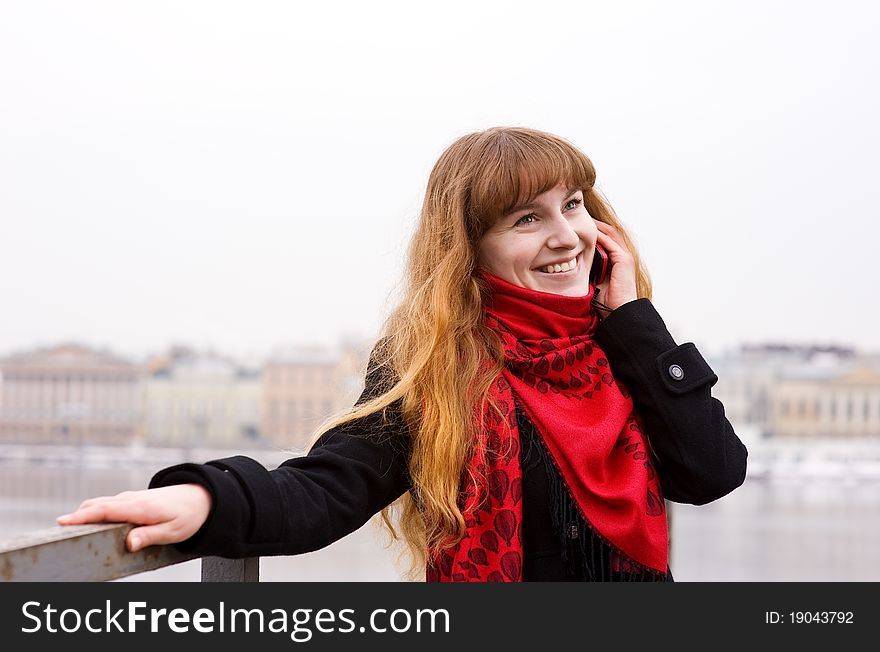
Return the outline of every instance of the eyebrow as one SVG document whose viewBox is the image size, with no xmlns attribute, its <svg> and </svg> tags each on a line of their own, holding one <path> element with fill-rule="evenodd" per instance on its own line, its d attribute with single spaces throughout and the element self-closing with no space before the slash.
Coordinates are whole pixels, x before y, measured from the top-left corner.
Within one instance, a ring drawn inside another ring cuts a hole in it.
<svg viewBox="0 0 880 652">
<path fill-rule="evenodd" d="M 539 205 L 533 202 L 529 202 L 529 203 L 518 205 L 512 208 L 507 212 L 505 216 L 510 216 L 514 213 L 519 211 L 528 209 L 530 210 L 535 208 Z M 568 197 L 576 191 L 580 190 L 580 186 L 575 186 L 568 189 L 565 196 Z"/>
</svg>

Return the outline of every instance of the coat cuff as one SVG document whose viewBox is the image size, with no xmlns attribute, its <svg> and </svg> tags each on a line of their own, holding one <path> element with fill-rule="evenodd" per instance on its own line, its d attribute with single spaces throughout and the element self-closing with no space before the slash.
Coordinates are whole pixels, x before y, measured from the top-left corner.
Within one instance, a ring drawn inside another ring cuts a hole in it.
<svg viewBox="0 0 880 652">
<path fill-rule="evenodd" d="M 683 394 L 704 385 L 714 386 L 718 381 L 718 377 L 714 372 L 693 343 L 687 342 L 657 357 L 657 370 L 666 388 L 674 394 Z"/>
<path fill-rule="evenodd" d="M 251 520 L 247 533 L 247 543 L 254 544 L 275 543 L 280 540 L 284 521 L 283 501 L 278 488 L 268 470 L 256 460 L 245 456 L 234 456 L 208 462 L 206 466 L 213 467 L 233 476 L 246 495 L 248 504 L 250 508 Z"/>
<path fill-rule="evenodd" d="M 221 469 L 212 466 L 192 463 L 184 463 L 162 469 L 153 476 L 149 484 L 150 489 L 160 487 L 191 483 L 201 485 L 208 490 L 212 497 L 210 513 L 202 527 L 190 538 L 173 545 L 181 552 L 186 553 L 233 556 L 232 551 L 246 542 L 251 518 L 249 507 L 242 488 L 235 477 Z"/>
</svg>

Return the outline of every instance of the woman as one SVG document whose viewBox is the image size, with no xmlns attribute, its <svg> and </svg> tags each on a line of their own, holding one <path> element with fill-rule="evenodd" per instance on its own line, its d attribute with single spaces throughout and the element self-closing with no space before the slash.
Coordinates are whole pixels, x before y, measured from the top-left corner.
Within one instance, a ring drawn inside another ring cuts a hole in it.
<svg viewBox="0 0 880 652">
<path fill-rule="evenodd" d="M 184 551 L 233 557 L 297 554 L 324 547 L 360 527 L 379 510 L 391 534 L 406 541 L 414 562 L 410 572 L 433 581 L 671 581 L 665 500 L 702 505 L 726 495 L 744 482 L 747 452 L 709 391 L 718 378 L 691 342 L 678 347 L 651 303 L 651 283 L 631 238 L 595 188 L 595 168 L 581 151 L 555 135 L 522 128 L 494 128 L 461 137 L 442 154 L 431 173 L 417 231 L 409 252 L 404 299 L 388 319 L 368 365 L 364 392 L 352 409 L 323 426 L 307 456 L 290 459 L 271 472 L 246 456 L 167 468 L 154 475 L 149 490 L 87 500 L 72 514 L 58 518 L 62 525 L 111 520 L 140 524 L 129 533 L 128 548 L 174 543 Z M 599 247 L 610 256 L 610 274 L 603 279 L 589 274 Z"/>
</svg>

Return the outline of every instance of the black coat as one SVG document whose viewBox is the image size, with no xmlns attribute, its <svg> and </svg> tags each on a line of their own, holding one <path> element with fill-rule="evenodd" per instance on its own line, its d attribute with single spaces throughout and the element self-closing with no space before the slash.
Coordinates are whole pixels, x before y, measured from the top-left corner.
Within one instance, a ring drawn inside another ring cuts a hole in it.
<svg viewBox="0 0 880 652">
<path fill-rule="evenodd" d="M 270 472 L 254 459 L 239 456 L 198 464 L 179 464 L 159 471 L 150 481 L 150 488 L 196 481 L 206 487 L 214 497 L 209 518 L 193 537 L 176 545 L 182 551 L 236 558 L 255 556 L 299 554 L 320 549 L 351 533 L 410 488 L 407 465 L 409 447 L 407 430 L 399 410 L 388 410 L 389 419 L 383 426 L 381 412 L 325 432 L 307 456 L 292 458 Z M 639 299 L 620 306 L 598 325 L 594 338 L 607 356 L 614 377 L 628 388 L 649 439 L 665 500 L 700 505 L 716 500 L 740 486 L 745 479 L 747 451 L 726 418 L 722 403 L 711 396 L 711 387 L 719 380 L 692 342 L 677 345 L 649 300 Z M 569 526 L 578 523 L 583 546 L 583 521 L 562 522 L 558 472 L 538 462 L 547 457 L 528 420 L 518 411 L 522 436 L 524 580 L 591 580 L 590 569 L 572 561 L 578 550 L 566 536 Z M 371 370 L 358 403 L 376 394 L 377 378 Z M 579 538 L 572 527 L 571 538 Z"/>
</svg>

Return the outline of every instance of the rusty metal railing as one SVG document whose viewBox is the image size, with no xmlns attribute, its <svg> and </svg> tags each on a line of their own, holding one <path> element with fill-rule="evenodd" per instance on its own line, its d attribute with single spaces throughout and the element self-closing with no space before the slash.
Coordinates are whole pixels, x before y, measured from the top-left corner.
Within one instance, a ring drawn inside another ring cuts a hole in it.
<svg viewBox="0 0 880 652">
<path fill-rule="evenodd" d="M 94 525 L 58 526 L 0 540 L 0 581 L 108 581 L 141 573 L 199 558 L 199 556 L 180 553 L 172 546 L 151 546 L 133 553 L 127 551 L 125 543 L 127 534 L 134 526 L 130 524 L 92 524 Z M 259 558 L 231 559 L 216 557 L 201 557 L 201 582 L 259 582 Z"/>
</svg>

